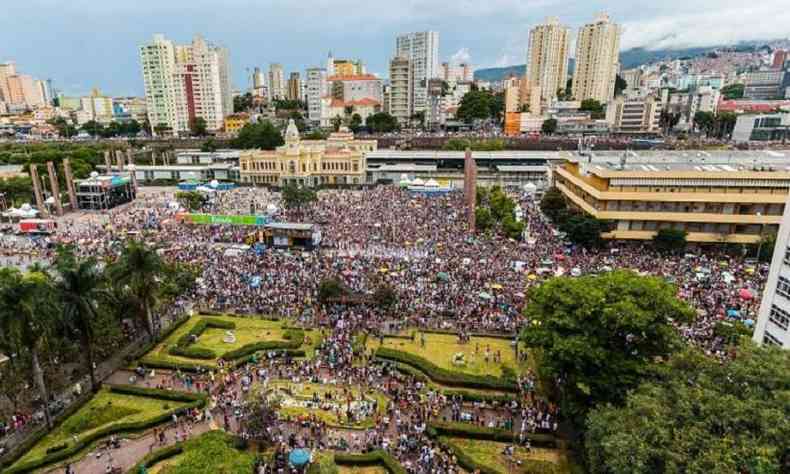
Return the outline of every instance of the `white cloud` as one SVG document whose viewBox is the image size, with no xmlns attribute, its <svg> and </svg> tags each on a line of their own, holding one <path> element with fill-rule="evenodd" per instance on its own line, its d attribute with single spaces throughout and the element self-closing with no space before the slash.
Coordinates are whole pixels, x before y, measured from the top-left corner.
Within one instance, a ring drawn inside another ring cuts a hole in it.
<svg viewBox="0 0 790 474">
<path fill-rule="evenodd" d="M 624 32 L 621 46 L 623 50 L 638 47 L 653 49 L 700 47 L 736 43 L 740 41 L 786 38 L 790 35 L 790 8 L 781 2 L 758 0 L 748 4 L 741 2 L 722 2 L 714 6 L 695 5 L 695 12 L 672 12 L 650 18 L 636 19 L 624 22 Z"/>
<path fill-rule="evenodd" d="M 471 64 L 471 57 L 470 53 L 469 48 L 464 47 L 455 52 L 450 58 L 450 63 L 454 65 L 463 64 Z"/>
</svg>

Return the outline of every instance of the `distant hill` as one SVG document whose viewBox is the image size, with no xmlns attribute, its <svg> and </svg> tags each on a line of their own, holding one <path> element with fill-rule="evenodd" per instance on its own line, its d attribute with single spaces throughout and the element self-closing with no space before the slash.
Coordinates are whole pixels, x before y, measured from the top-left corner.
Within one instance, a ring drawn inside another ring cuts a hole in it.
<svg viewBox="0 0 790 474">
<path fill-rule="evenodd" d="M 646 64 L 657 62 L 663 60 L 671 60 L 683 58 L 688 58 L 700 56 L 721 47 L 706 47 L 704 48 L 693 48 L 673 50 L 649 50 L 642 48 L 633 48 L 620 53 L 620 61 L 622 69 L 631 69 Z"/>
<path fill-rule="evenodd" d="M 525 76 L 526 64 L 517 65 L 497 68 L 477 69 L 474 73 L 474 79 L 476 80 L 493 82 L 502 80 L 513 75 L 520 77 Z"/>
</svg>

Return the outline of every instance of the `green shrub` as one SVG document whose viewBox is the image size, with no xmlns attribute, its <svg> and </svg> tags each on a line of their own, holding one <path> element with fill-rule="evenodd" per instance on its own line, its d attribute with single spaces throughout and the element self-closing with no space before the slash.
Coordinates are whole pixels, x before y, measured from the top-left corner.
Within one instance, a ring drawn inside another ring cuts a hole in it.
<svg viewBox="0 0 790 474">
<path fill-rule="evenodd" d="M 469 424 L 456 422 L 448 423 L 435 422 L 430 424 L 427 432 L 430 437 L 454 437 L 504 442 L 512 443 L 517 435 L 510 430 L 487 428 Z M 552 435 L 535 433 L 525 435 L 531 442 L 533 446 L 548 448 L 557 448 L 557 441 L 556 437 Z"/>
<path fill-rule="evenodd" d="M 57 452 L 66 449 L 67 445 L 67 443 L 62 443 L 50 447 L 46 449 L 46 454 L 49 454 Z"/>
<path fill-rule="evenodd" d="M 139 462 L 126 472 L 126 474 L 139 474 L 144 465 L 147 469 L 160 462 L 180 454 L 183 452 L 182 446 L 177 444 L 165 447 L 148 454 Z"/>
<path fill-rule="evenodd" d="M 406 474 L 405 469 L 401 466 L 399 462 L 388 453 L 382 450 L 378 450 L 361 454 L 336 453 L 334 457 L 335 464 L 339 465 L 356 466 L 360 466 L 383 465 L 390 474 Z"/>
<path fill-rule="evenodd" d="M 228 321 L 203 317 L 186 333 L 179 338 L 176 345 L 182 348 L 189 346 L 193 340 L 198 338 L 207 328 L 223 329 L 230 330 L 236 327 L 235 323 Z"/>
<path fill-rule="evenodd" d="M 206 395 L 170 391 L 125 385 L 113 385 L 109 387 L 112 392 L 176 401 L 189 402 L 187 406 L 178 409 L 171 410 L 149 420 L 136 422 L 117 423 L 95 431 L 79 439 L 79 441 L 64 449 L 27 462 L 6 470 L 3 474 L 12 474 L 29 473 L 45 466 L 65 460 L 73 456 L 97 440 L 101 439 L 114 434 L 138 432 L 147 430 L 160 424 L 168 422 L 175 412 L 205 406 Z"/>
<path fill-rule="evenodd" d="M 260 351 L 267 351 L 283 349 L 297 350 L 301 346 L 304 340 L 304 332 L 297 330 L 288 330 L 284 335 L 287 341 L 264 341 L 248 344 L 237 349 L 229 351 L 222 355 L 222 358 L 226 360 L 235 360 L 240 359 Z"/>
<path fill-rule="evenodd" d="M 474 388 L 491 389 L 512 392 L 518 391 L 515 381 L 497 377 L 469 374 L 452 371 L 439 367 L 425 359 L 419 356 L 409 353 L 389 348 L 381 347 L 375 352 L 376 357 L 406 364 L 419 369 L 435 381 L 447 386 Z"/>
<path fill-rule="evenodd" d="M 442 390 L 442 392 L 445 396 L 450 397 L 460 396 L 463 401 L 472 402 L 499 403 L 508 403 L 516 399 L 515 394 L 500 394 L 472 392 L 463 390 Z"/>
<path fill-rule="evenodd" d="M 455 457 L 460 466 L 469 472 L 480 472 L 480 474 L 503 474 L 502 472 L 479 462 L 446 437 L 441 437 L 437 440 L 443 447 L 451 452 Z M 518 468 L 518 472 L 525 474 L 565 474 L 567 471 L 561 467 L 550 462 L 534 460 L 522 460 Z"/>
<path fill-rule="evenodd" d="M 190 346 L 182 347 L 175 345 L 169 348 L 168 353 L 171 355 L 195 359 L 213 360 L 217 357 L 215 352 L 206 348 L 199 348 Z"/>
</svg>

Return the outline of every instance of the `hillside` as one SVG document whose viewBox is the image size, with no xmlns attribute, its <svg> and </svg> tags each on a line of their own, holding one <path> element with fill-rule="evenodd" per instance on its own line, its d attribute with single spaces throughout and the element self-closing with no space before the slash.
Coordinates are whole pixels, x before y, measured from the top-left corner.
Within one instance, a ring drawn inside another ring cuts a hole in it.
<svg viewBox="0 0 790 474">
<path fill-rule="evenodd" d="M 518 76 L 519 77 L 524 76 L 526 68 L 526 64 L 525 64 L 496 68 L 479 69 L 474 72 L 474 79 L 476 80 L 492 82 L 502 80 L 512 75 Z"/>
</svg>

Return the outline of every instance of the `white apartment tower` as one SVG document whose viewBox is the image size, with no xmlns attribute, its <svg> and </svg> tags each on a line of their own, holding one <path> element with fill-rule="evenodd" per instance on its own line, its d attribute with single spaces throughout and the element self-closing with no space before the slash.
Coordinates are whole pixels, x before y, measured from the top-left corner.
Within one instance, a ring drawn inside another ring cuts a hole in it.
<svg viewBox="0 0 790 474">
<path fill-rule="evenodd" d="M 576 65 L 573 79 L 572 94 L 576 100 L 581 101 L 588 99 L 594 99 L 604 104 L 613 99 L 617 72 L 619 68 L 619 60 L 620 38 L 622 31 L 620 26 L 611 22 L 607 14 L 599 14 L 594 22 L 584 25 L 579 31 L 576 41 Z"/>
<path fill-rule="evenodd" d="M 557 96 L 558 90 L 566 88 L 568 69 L 568 63 L 570 44 L 570 29 L 560 24 L 558 18 L 548 18 L 545 23 L 536 26 L 530 30 L 529 50 L 527 61 L 527 71 L 529 83 L 533 87 L 539 86 L 541 91 L 541 98 L 548 103 Z"/>
<path fill-rule="evenodd" d="M 439 78 L 441 74 L 439 63 L 439 32 L 427 31 L 402 35 L 397 37 L 395 57 L 408 59 L 411 63 L 412 81 L 412 91 L 410 99 L 410 115 L 426 110 L 428 106 L 428 80 L 435 78 Z"/>
<path fill-rule="evenodd" d="M 209 130 L 220 130 L 223 126 L 225 116 L 232 114 L 232 102 L 228 53 L 227 49 L 209 44 L 201 36 L 196 36 L 190 45 L 177 45 L 160 34 L 156 34 L 151 43 L 140 46 L 140 58 L 143 71 L 148 118 L 153 128 L 162 123 L 169 127 L 173 133 L 189 132 L 191 122 L 198 117 L 204 119 Z"/>
<path fill-rule="evenodd" d="M 768 278 L 763 295 L 758 318 L 752 339 L 758 344 L 769 344 L 778 346 L 790 350 L 790 201 L 787 202 L 784 213 L 777 236 Z"/>
<path fill-rule="evenodd" d="M 320 68 L 310 68 L 306 70 L 306 92 L 308 112 L 308 119 L 314 124 L 319 124 L 322 116 L 322 98 L 327 94 L 327 73 L 326 69 Z"/>
<path fill-rule="evenodd" d="M 270 64 L 269 77 L 269 91 L 272 99 L 285 99 L 287 95 L 287 87 L 283 68 L 281 64 L 277 63 Z"/>
</svg>

